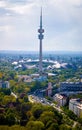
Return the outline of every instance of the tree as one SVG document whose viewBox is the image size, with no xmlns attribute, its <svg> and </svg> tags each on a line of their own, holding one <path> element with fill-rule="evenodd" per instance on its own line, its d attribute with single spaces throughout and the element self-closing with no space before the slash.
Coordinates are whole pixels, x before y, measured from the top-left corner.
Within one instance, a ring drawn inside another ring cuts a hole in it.
<svg viewBox="0 0 82 130">
<path fill-rule="evenodd" d="M 32 112 L 35 118 L 38 119 L 42 113 L 43 112 L 43 108 L 41 104 L 35 104 L 32 108 Z"/>
<path fill-rule="evenodd" d="M 56 123 L 52 123 L 48 129 L 46 130 L 59 130 L 58 124 Z"/>
<path fill-rule="evenodd" d="M 26 94 L 23 99 L 25 101 L 23 102 L 28 102 L 28 96 Z"/>
<path fill-rule="evenodd" d="M 6 95 L 10 95 L 11 94 L 11 90 L 8 88 L 0 88 L 0 92 L 2 92 Z"/>
<path fill-rule="evenodd" d="M 27 125 L 26 126 L 27 130 L 44 130 L 44 124 L 40 121 L 29 121 Z"/>
<path fill-rule="evenodd" d="M 11 79 L 15 79 L 14 78 L 16 74 L 15 72 L 11 71 L 10 70 L 9 75 L 11 78 Z"/>
<path fill-rule="evenodd" d="M 82 125 L 78 124 L 75 126 L 76 127 L 71 130 L 82 130 Z"/>
<path fill-rule="evenodd" d="M 2 126 L 4 125 L 0 126 L 0 130 L 12 130 L 8 128 L 10 127 L 8 126 Z"/>
<path fill-rule="evenodd" d="M 64 124 L 60 125 L 60 126 L 59 130 L 71 130 L 71 127 Z"/>
<path fill-rule="evenodd" d="M 25 113 L 31 109 L 32 105 L 30 102 L 25 103 L 27 102 L 23 102 L 21 105 L 21 112 L 24 112 Z"/>
<path fill-rule="evenodd" d="M 6 119 L 5 114 L 0 114 L 0 125 L 6 125 Z"/>
<path fill-rule="evenodd" d="M 6 117 L 6 121 L 9 126 L 14 125 L 16 121 L 15 119 L 15 115 L 13 113 L 9 113 Z"/>
<path fill-rule="evenodd" d="M 53 112 L 51 111 L 45 111 L 41 114 L 40 118 L 40 122 L 41 120 L 45 125 L 46 127 L 47 125 L 47 124 L 50 120 L 52 124 L 55 120 L 55 116 Z"/>
<path fill-rule="evenodd" d="M 4 96 L 3 100 L 3 104 L 6 105 L 10 102 L 15 102 L 16 100 L 16 98 L 15 97 L 11 95 L 12 96 Z"/>
<path fill-rule="evenodd" d="M 2 79 L 3 75 L 2 71 L 1 73 L 0 71 L 0 79 Z"/>
<path fill-rule="evenodd" d="M 77 120 L 77 116 L 70 110 L 69 111 L 68 109 L 67 114 L 71 119 L 76 120 Z"/>
<path fill-rule="evenodd" d="M 32 83 L 31 91 L 35 91 L 36 89 L 40 89 L 41 87 L 41 82 L 37 81 L 33 82 Z"/>
</svg>

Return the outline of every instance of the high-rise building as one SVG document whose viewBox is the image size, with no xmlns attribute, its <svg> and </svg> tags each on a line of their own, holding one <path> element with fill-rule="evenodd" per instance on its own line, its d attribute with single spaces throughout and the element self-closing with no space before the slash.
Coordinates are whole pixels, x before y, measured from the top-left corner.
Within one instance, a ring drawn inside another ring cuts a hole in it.
<svg viewBox="0 0 82 130">
<path fill-rule="evenodd" d="M 44 37 L 43 32 L 44 34 L 44 30 L 42 26 L 42 7 L 41 9 L 40 22 L 40 28 L 38 29 L 38 33 L 39 33 L 38 37 L 40 41 L 40 45 L 39 58 L 39 72 L 41 76 L 43 70 L 42 67 L 42 41 Z"/>
<path fill-rule="evenodd" d="M 60 91 L 82 91 L 82 82 L 63 82 L 61 83 L 60 84 Z"/>
<path fill-rule="evenodd" d="M 69 110 L 73 111 L 78 117 L 82 118 L 82 99 L 70 99 L 69 104 Z"/>
<path fill-rule="evenodd" d="M 47 96 L 51 96 L 52 95 L 52 91 L 53 87 L 52 89 L 52 83 L 50 81 L 48 84 L 48 87 L 46 91 L 47 92 Z"/>
<path fill-rule="evenodd" d="M 62 106 L 66 105 L 67 101 L 67 96 L 63 94 L 56 93 L 53 97 L 54 101 L 57 102 L 58 106 Z"/>
</svg>

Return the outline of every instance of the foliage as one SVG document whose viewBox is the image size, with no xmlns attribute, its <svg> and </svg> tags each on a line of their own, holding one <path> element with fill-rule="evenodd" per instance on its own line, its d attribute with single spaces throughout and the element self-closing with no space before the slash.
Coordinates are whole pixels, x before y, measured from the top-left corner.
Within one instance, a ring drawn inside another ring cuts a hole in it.
<svg viewBox="0 0 82 130">
<path fill-rule="evenodd" d="M 11 94 L 11 90 L 8 88 L 0 88 L 0 93 L 3 92 L 5 96 L 6 95 L 10 95 Z"/>
<path fill-rule="evenodd" d="M 33 115 L 37 120 L 39 118 L 43 111 L 43 108 L 41 104 L 35 104 L 34 106 L 33 104 L 32 111 Z"/>
<path fill-rule="evenodd" d="M 29 121 L 27 125 L 26 126 L 27 129 L 30 130 L 44 130 L 44 124 L 40 121 Z"/>
<path fill-rule="evenodd" d="M 38 89 L 42 89 L 47 87 L 47 83 L 50 82 L 52 82 L 52 84 L 55 84 L 54 91 L 54 93 L 59 86 L 59 82 L 65 81 L 69 79 L 69 81 L 77 81 L 77 80 L 82 74 L 82 57 L 80 58 L 74 58 L 73 57 L 74 61 L 70 60 L 72 59 L 68 57 L 69 60 L 63 58 L 60 62 L 63 61 L 63 62 L 72 63 L 73 66 L 71 68 L 70 66 L 66 68 L 56 69 L 56 68 L 52 70 L 45 70 L 48 72 L 56 74 L 56 76 L 54 77 L 48 77 L 48 81 L 42 82 L 36 81 L 29 83 L 25 83 L 23 80 L 19 81 L 17 75 L 29 75 L 37 72 L 37 68 L 35 69 L 30 69 L 30 70 L 24 67 L 21 69 L 14 70 L 14 66 L 11 64 L 14 60 L 16 58 L 17 61 L 19 61 L 19 57 L 18 59 L 17 56 L 14 58 L 4 58 L 4 55 L 3 58 L 5 60 L 1 60 L 0 65 L 0 80 L 6 81 L 6 80 L 10 82 L 10 89 L 6 89 L 0 88 L 0 130 L 82 130 L 82 125 L 80 125 L 82 123 L 82 119 L 77 119 L 77 118 L 74 114 L 74 113 L 66 109 L 64 109 L 64 111 L 67 116 L 65 116 L 58 112 L 52 107 L 44 105 L 38 104 L 31 104 L 28 100 L 28 92 L 33 92 Z M 77 124 L 73 129 L 72 127 L 74 122 L 73 121 L 77 120 L 80 124 Z M 11 91 L 15 93 L 16 94 L 18 98 L 17 99 L 13 96 L 11 95 Z M 78 95 L 75 97 L 82 97 L 82 95 Z M 45 65 L 42 66 L 47 67 L 48 64 L 43 64 Z M 70 119 L 69 121 L 70 118 L 74 120 L 71 121 Z M 28 63 L 24 64 L 27 65 L 27 64 Z M 53 64 L 49 64 L 50 65 L 52 65 Z"/>
</svg>

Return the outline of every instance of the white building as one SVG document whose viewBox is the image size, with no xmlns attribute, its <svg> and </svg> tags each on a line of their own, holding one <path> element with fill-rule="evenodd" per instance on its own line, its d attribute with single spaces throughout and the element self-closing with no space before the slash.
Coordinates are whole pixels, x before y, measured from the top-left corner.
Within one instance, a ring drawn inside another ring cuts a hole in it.
<svg viewBox="0 0 82 130">
<path fill-rule="evenodd" d="M 32 80 L 31 76 L 25 75 L 18 75 L 18 77 L 19 81 L 23 80 L 25 82 L 32 82 Z"/>
<path fill-rule="evenodd" d="M 69 102 L 69 110 L 73 111 L 78 117 L 82 117 L 82 99 L 71 99 Z"/>
<path fill-rule="evenodd" d="M 66 96 L 62 94 L 55 94 L 53 98 L 55 102 L 58 102 L 56 103 L 60 106 L 64 106 L 67 102 L 67 96 Z"/>
</svg>

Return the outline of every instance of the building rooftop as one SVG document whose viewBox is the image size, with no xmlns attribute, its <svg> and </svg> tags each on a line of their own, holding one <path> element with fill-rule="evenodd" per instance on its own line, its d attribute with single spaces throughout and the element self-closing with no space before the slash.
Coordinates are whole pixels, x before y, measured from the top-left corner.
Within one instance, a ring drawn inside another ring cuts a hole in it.
<svg viewBox="0 0 82 130">
<path fill-rule="evenodd" d="M 67 98 L 65 95 L 61 94 L 56 94 L 54 95 L 60 99 Z"/>
<path fill-rule="evenodd" d="M 77 85 L 82 84 L 82 82 L 63 82 L 60 84 L 73 84 Z"/>
<path fill-rule="evenodd" d="M 71 98 L 70 103 L 76 104 L 74 105 L 78 105 L 76 106 L 82 109 L 82 99 L 72 99 Z"/>
</svg>

